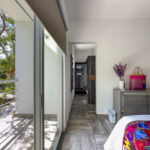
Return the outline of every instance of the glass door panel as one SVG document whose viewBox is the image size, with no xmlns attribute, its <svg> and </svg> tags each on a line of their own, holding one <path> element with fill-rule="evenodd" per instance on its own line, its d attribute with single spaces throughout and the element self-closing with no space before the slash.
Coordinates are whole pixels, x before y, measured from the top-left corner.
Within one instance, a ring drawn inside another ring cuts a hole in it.
<svg viewBox="0 0 150 150">
<path fill-rule="evenodd" d="M 28 6 L 29 14 L 23 7 L 19 2 L 20 1 L 7 1 L 7 4 L 1 0 L 0 5 L 1 9 L 0 11 L 0 15 L 5 16 L 5 21 L 2 23 L 0 20 L 0 29 L 3 25 L 4 22 L 7 26 L 1 38 L 0 50 L 2 53 L 0 61 L 0 75 L 1 73 L 0 82 L 0 149 L 17 150 L 34 150 L 34 122 L 33 118 L 34 106 L 34 49 L 34 24 L 31 16 L 30 15 L 31 10 L 26 3 L 26 9 Z"/>
<path fill-rule="evenodd" d="M 44 121 L 45 141 L 45 150 L 49 150 L 50 148 L 55 149 L 59 140 L 60 136 L 62 132 L 62 105 L 63 93 L 62 89 L 63 73 L 62 62 L 63 58 L 63 54 L 61 50 L 57 44 L 48 32 L 44 28 L 44 92 L 45 90 L 44 97 L 45 108 L 44 115 Z"/>
</svg>

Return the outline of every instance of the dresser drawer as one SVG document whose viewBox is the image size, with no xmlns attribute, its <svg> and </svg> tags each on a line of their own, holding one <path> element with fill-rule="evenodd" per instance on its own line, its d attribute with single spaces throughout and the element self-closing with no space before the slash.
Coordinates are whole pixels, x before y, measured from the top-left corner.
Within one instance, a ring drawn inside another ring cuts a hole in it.
<svg viewBox="0 0 150 150">
<path fill-rule="evenodd" d="M 143 96 L 137 95 L 139 96 L 131 95 L 125 95 L 124 98 L 124 104 L 126 105 L 131 104 L 135 105 L 136 104 L 145 104 L 146 106 L 147 102 L 147 96 Z"/>
<path fill-rule="evenodd" d="M 150 103 L 148 106 L 148 114 L 150 114 Z"/>
<path fill-rule="evenodd" d="M 125 105 L 123 109 L 124 111 L 123 110 L 124 114 L 147 114 L 147 105 L 140 105 L 134 104 L 136 105 Z"/>
<path fill-rule="evenodd" d="M 148 96 L 148 103 L 150 106 L 150 96 Z"/>
</svg>

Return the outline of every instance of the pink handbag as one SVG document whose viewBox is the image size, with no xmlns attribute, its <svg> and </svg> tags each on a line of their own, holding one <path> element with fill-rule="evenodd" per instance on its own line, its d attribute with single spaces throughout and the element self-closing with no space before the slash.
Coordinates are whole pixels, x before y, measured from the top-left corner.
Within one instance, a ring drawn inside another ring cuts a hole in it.
<svg viewBox="0 0 150 150">
<path fill-rule="evenodd" d="M 146 90 L 146 74 L 145 76 L 141 68 L 140 67 L 136 67 L 134 70 L 132 75 L 130 75 L 130 90 Z"/>
</svg>

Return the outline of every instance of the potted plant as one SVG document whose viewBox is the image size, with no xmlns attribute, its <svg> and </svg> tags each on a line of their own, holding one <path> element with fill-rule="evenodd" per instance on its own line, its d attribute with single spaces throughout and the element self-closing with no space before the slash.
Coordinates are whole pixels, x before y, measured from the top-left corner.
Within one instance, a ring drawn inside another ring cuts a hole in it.
<svg viewBox="0 0 150 150">
<path fill-rule="evenodd" d="M 128 64 L 123 65 L 122 63 L 118 63 L 120 64 L 115 64 L 115 66 L 113 68 L 115 72 L 119 78 L 120 79 L 119 82 L 119 89 L 123 90 L 125 87 L 124 77 L 127 65 Z"/>
</svg>

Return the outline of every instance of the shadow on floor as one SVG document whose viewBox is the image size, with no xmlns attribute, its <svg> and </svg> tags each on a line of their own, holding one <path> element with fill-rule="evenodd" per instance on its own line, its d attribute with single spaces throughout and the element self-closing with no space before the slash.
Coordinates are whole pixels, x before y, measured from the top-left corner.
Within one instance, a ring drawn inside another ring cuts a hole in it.
<svg viewBox="0 0 150 150">
<path fill-rule="evenodd" d="M 10 104 L 0 108 L 0 150 L 23 150 L 33 150 L 34 140 L 34 122 L 32 118 L 16 118 L 12 119 L 12 113 L 15 109 L 15 102 L 10 103 Z M 55 119 L 46 118 L 44 122 L 45 128 L 45 150 L 49 150 L 54 142 L 55 139 L 57 134 L 57 120 Z"/>
</svg>

